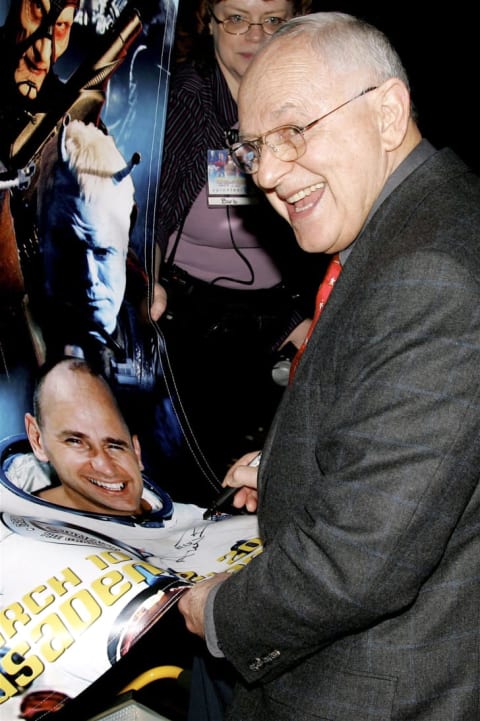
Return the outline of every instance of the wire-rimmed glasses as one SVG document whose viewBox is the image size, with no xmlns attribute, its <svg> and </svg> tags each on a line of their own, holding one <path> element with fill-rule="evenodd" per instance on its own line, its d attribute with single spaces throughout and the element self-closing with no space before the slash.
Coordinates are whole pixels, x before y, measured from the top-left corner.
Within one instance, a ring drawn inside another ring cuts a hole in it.
<svg viewBox="0 0 480 721">
<path fill-rule="evenodd" d="M 306 149 L 306 142 L 303 134 L 321 121 L 355 100 L 378 88 L 378 86 L 371 86 L 304 126 L 288 125 L 280 126 L 257 138 L 240 141 L 238 135 L 238 130 L 229 130 L 225 135 L 231 158 L 237 167 L 244 173 L 253 174 L 258 171 L 262 145 L 267 145 L 280 160 L 288 162 L 293 162 L 302 156 Z"/>
<path fill-rule="evenodd" d="M 268 17 L 263 21 L 259 23 L 250 22 L 241 16 L 239 15 L 233 15 L 223 20 L 216 17 L 212 10 L 210 10 L 210 14 L 217 24 L 222 25 L 224 29 L 228 34 L 235 35 L 239 35 L 246 34 L 252 26 L 260 26 L 265 34 L 272 35 L 286 20 L 282 18 L 275 16 Z"/>
</svg>

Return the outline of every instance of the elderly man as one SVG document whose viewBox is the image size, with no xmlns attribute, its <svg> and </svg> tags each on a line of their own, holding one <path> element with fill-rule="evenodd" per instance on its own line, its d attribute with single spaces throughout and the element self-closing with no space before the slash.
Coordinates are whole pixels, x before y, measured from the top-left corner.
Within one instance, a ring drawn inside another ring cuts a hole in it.
<svg viewBox="0 0 480 721">
<path fill-rule="evenodd" d="M 287 22 L 254 59 L 242 82 L 239 101 L 240 133 L 230 151 L 238 165 L 251 174 L 278 212 L 292 224 L 302 249 L 333 255 L 334 265 L 319 296 L 320 316 L 309 338 L 265 443 L 258 475 L 258 515 L 265 551 L 234 578 L 215 577 L 188 592 L 179 604 L 190 630 L 205 638 L 212 654 L 228 658 L 238 673 L 237 691 L 226 717 L 230 721 L 280 721 L 326 719 L 340 721 L 470 721 L 479 715 L 478 643 L 480 487 L 480 384 L 478 373 L 480 358 L 480 181 L 450 149 L 437 150 L 422 137 L 412 113 L 408 80 L 399 58 L 382 33 L 358 19 L 339 13 L 319 13 Z M 235 503 L 257 506 L 256 471 L 238 464 L 227 476 L 227 484 L 240 487 Z"/>
</svg>

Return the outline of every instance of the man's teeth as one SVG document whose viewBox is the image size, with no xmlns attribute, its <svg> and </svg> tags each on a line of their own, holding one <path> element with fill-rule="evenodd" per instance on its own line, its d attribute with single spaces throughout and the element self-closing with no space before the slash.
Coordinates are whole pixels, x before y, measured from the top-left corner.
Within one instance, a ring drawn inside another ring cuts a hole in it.
<svg viewBox="0 0 480 721">
<path fill-rule="evenodd" d="M 95 479 L 89 478 L 90 482 L 95 485 L 110 491 L 122 491 L 126 487 L 126 483 L 103 483 Z"/>
<path fill-rule="evenodd" d="M 313 191 L 319 190 L 323 188 L 325 184 L 323 183 L 317 183 L 302 190 L 287 198 L 287 203 L 295 203 L 309 196 Z"/>
</svg>

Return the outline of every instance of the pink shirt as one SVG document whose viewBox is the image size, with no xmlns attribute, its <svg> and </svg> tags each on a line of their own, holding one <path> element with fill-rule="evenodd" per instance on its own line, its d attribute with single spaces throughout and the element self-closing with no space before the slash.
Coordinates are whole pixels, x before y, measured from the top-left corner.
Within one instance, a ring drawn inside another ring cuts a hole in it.
<svg viewBox="0 0 480 721">
<path fill-rule="evenodd" d="M 248 290 L 273 287 L 281 282 L 281 273 L 271 256 L 261 247 L 255 235 L 248 231 L 242 218 L 259 212 L 257 205 L 208 208 L 206 185 L 195 201 L 185 222 L 182 234 L 175 255 L 174 264 L 198 279 L 209 282 L 218 277 L 227 277 L 232 280 L 221 279 L 216 285 Z M 234 244 L 247 259 L 254 271 L 253 283 L 246 285 L 237 281 L 250 281 L 251 273 L 246 263 L 235 249 Z M 168 258 L 177 234 L 176 232 L 170 237 L 166 257 Z"/>
</svg>

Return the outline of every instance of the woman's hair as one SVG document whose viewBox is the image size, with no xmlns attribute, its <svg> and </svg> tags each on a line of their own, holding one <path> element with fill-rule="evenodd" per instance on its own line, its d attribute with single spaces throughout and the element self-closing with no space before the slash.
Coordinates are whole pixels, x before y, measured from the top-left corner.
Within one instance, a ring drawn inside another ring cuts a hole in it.
<svg viewBox="0 0 480 721">
<path fill-rule="evenodd" d="M 211 19 L 211 11 L 221 4 L 224 0 L 196 0 L 196 10 L 190 0 L 185 7 L 184 13 L 180 10 L 177 22 L 176 41 L 176 61 L 181 62 L 192 59 L 199 69 L 211 67 L 215 60 L 213 44 L 209 26 Z M 294 16 L 304 15 L 311 12 L 312 0 L 292 0 Z"/>
</svg>

